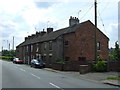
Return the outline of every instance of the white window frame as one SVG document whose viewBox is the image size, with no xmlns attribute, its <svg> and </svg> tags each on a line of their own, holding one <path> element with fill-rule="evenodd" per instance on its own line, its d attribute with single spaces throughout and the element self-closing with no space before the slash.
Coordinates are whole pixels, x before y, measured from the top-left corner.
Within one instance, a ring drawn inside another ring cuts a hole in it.
<svg viewBox="0 0 120 90">
<path fill-rule="evenodd" d="M 31 52 L 33 52 L 33 45 L 31 45 Z"/>
<path fill-rule="evenodd" d="M 100 42 L 97 42 L 97 49 L 98 51 L 101 50 L 101 46 L 100 48 L 101 44 Z"/>
<path fill-rule="evenodd" d="M 47 48 L 47 42 L 44 42 L 44 50 L 48 49 Z"/>
<path fill-rule="evenodd" d="M 49 49 L 50 51 L 53 50 L 53 42 L 51 41 L 49 41 Z"/>
<path fill-rule="evenodd" d="M 26 51 L 28 52 L 28 44 L 26 47 Z"/>
<path fill-rule="evenodd" d="M 39 48 L 39 44 L 37 42 L 36 47 L 36 52 L 38 52 Z"/>
</svg>

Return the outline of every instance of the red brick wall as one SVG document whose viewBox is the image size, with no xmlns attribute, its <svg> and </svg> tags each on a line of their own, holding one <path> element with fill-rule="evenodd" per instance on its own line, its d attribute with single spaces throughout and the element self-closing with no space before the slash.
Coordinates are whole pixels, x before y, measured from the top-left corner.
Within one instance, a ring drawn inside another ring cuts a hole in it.
<svg viewBox="0 0 120 90">
<path fill-rule="evenodd" d="M 66 71 L 79 71 L 80 70 L 80 66 L 81 64 L 85 65 L 89 65 L 88 66 L 87 70 L 84 69 L 86 68 L 82 68 L 86 71 L 92 71 L 91 70 L 91 64 L 89 63 L 86 64 L 82 62 L 78 61 L 69 61 L 68 63 L 67 61 L 65 65 L 63 65 L 63 70 Z M 58 70 L 62 70 L 62 65 L 57 63 L 53 63 L 52 66 L 52 68 Z"/>
<path fill-rule="evenodd" d="M 87 22 L 87 23 L 81 26 L 77 30 L 75 33 L 72 33 L 64 35 L 64 39 L 66 42 L 67 40 L 69 44 L 67 45 L 69 46 L 64 46 L 64 57 L 70 57 L 70 60 L 74 60 L 78 61 L 78 57 L 86 57 L 87 60 L 94 60 L 95 47 L 94 38 L 94 29 L 95 31 L 93 24 L 89 22 Z M 97 41 L 99 41 L 101 45 L 100 44 L 100 49 L 101 49 L 98 53 L 98 55 L 100 55 L 104 57 L 104 59 L 108 59 L 108 41 L 109 39 L 104 35 L 102 35 L 104 34 L 100 32 L 102 31 L 97 30 Z"/>
<path fill-rule="evenodd" d="M 98 30 L 97 33 L 97 41 L 99 41 L 101 43 L 100 48 L 101 48 L 99 52 L 98 50 L 98 55 L 105 57 L 103 58 L 107 60 L 109 59 L 108 52 L 109 54 L 108 49 L 109 45 L 108 47 L 109 43 L 109 39 L 104 36 L 101 32 L 101 31 Z"/>
<path fill-rule="evenodd" d="M 119 62 L 115 61 L 117 62 L 108 62 L 108 71 L 116 71 L 120 72 L 120 60 Z"/>
</svg>

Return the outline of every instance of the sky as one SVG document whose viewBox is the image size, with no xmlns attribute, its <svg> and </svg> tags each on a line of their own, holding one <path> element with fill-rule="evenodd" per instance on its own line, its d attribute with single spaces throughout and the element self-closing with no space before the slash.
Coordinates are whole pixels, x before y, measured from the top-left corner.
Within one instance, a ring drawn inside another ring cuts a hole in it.
<svg viewBox="0 0 120 90">
<path fill-rule="evenodd" d="M 15 50 L 16 46 L 23 42 L 25 37 L 29 36 L 27 35 L 35 34 L 37 30 L 38 31 L 42 31 L 44 29 L 46 30 L 47 27 L 53 27 L 54 29 L 54 31 L 69 26 L 69 20 L 70 16 L 77 17 L 79 18 L 80 22 L 83 22 L 89 20 L 93 22 L 94 24 L 94 0 L 63 0 L 65 1 L 59 0 L 0 0 L 0 45 L 0 52 L 2 49 L 9 49 L 9 45 L 10 45 L 10 49 L 13 49 L 13 36 L 14 38 L 14 48 Z M 97 26 L 104 34 L 108 36 L 110 40 L 109 43 L 109 48 L 114 47 L 114 44 L 117 40 L 118 42 L 118 1 L 120 0 L 97 0 L 97 20 L 98 26 Z"/>
</svg>

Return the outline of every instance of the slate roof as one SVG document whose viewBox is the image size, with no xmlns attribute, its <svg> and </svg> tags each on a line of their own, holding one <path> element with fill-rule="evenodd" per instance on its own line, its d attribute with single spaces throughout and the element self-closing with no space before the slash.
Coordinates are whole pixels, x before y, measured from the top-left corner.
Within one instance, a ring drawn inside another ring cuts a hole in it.
<svg viewBox="0 0 120 90">
<path fill-rule="evenodd" d="M 27 40 L 17 46 L 18 48 L 18 46 L 22 46 L 30 44 L 39 42 L 43 42 L 53 40 L 60 36 L 61 35 L 70 33 L 75 32 L 76 29 L 81 26 L 82 23 L 78 23 L 80 24 L 76 24 L 72 26 L 60 29 L 55 31 L 48 34 L 46 33 L 45 35 L 41 36 L 39 35 L 38 37 L 36 36 L 33 38 Z"/>
<path fill-rule="evenodd" d="M 53 40 L 60 36 L 61 35 L 62 35 L 74 32 L 78 29 L 76 28 L 80 28 L 81 26 L 85 26 L 83 25 L 89 22 L 89 23 L 93 23 L 89 20 L 78 24 L 76 24 L 72 26 L 60 29 L 55 31 L 48 34 L 46 33 L 45 35 L 41 36 L 42 35 L 36 36 L 33 38 L 31 38 L 18 45 L 17 47 L 20 46 L 22 46 L 30 44 L 39 42 L 43 42 Z M 106 35 L 106 37 L 107 37 L 107 36 Z"/>
</svg>

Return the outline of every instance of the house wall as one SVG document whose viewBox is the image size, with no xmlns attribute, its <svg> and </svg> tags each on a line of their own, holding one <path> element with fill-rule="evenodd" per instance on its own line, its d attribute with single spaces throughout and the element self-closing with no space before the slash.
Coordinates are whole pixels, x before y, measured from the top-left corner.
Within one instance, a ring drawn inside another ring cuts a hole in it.
<svg viewBox="0 0 120 90">
<path fill-rule="evenodd" d="M 52 63 L 56 62 L 56 59 L 62 59 L 63 57 L 63 37 L 61 36 L 60 35 L 57 39 L 49 41 L 44 42 L 34 43 L 32 45 L 32 43 L 28 45 L 17 47 L 17 51 L 16 53 L 17 57 L 22 58 L 20 59 L 24 60 L 25 65 L 26 64 L 30 64 L 30 62 L 33 58 L 35 59 L 39 59 L 41 58 L 45 63 L 46 61 L 47 66 L 49 66 L 49 68 L 52 64 Z M 52 50 L 49 50 L 49 42 L 52 42 Z M 45 42 L 46 44 L 46 50 L 45 47 Z M 37 52 L 37 48 L 38 46 L 38 50 Z"/>
<path fill-rule="evenodd" d="M 16 57 L 17 57 L 21 56 L 19 54 L 19 46 L 17 46 L 16 49 Z"/>
<path fill-rule="evenodd" d="M 64 41 L 68 41 L 68 45 L 66 46 L 64 46 L 64 57 L 69 57 L 70 60 L 80 61 L 82 60 L 79 60 L 79 57 L 86 57 L 87 62 L 88 60 L 90 61 L 95 60 L 95 51 L 94 32 L 95 28 L 94 27 L 91 23 L 87 23 L 83 25 L 74 32 L 76 33 L 72 33 L 64 35 Z M 97 54 L 101 56 L 103 56 L 103 58 L 107 60 L 108 58 L 108 43 L 109 39 L 104 35 L 103 34 L 102 32 L 97 29 L 97 41 L 100 42 L 100 49 Z"/>
<path fill-rule="evenodd" d="M 100 30 L 97 30 L 97 41 L 101 43 L 100 48 L 100 50 L 98 50 L 98 55 L 103 56 L 104 59 L 107 60 L 109 59 L 109 55 L 108 57 L 109 51 L 109 40 L 110 39 L 106 38 L 107 37 L 103 35 L 103 32 L 102 34 Z"/>
<path fill-rule="evenodd" d="M 18 47 L 17 50 L 20 52 L 17 52 L 17 55 L 24 60 L 24 63 L 29 64 L 30 64 L 31 59 L 36 58 L 37 60 L 38 56 L 46 63 L 47 67 L 52 67 L 52 65 L 56 65 L 55 63 L 57 59 L 64 59 L 66 61 L 66 65 L 63 67 L 66 67 L 66 70 L 78 70 L 80 64 L 88 64 L 88 61 L 91 62 L 94 60 L 95 60 L 95 37 L 94 33 L 95 29 L 94 25 L 90 22 L 87 22 L 82 25 L 79 26 L 81 27 L 76 28 L 75 32 L 65 34 L 60 36 L 53 40 L 36 43 L 31 44 Z M 97 51 L 97 55 L 102 56 L 103 56 L 103 58 L 107 60 L 108 58 L 108 42 L 109 40 L 100 30 L 96 29 L 97 31 L 97 41 L 100 42 L 100 50 Z M 49 45 L 50 41 L 52 44 L 52 50 L 49 50 Z M 33 46 L 33 50 L 31 52 L 31 45 Z M 68 45 L 65 45 L 66 41 L 68 41 Z M 39 50 L 37 52 L 37 48 L 38 46 Z M 45 48 L 46 45 L 46 50 Z M 28 51 L 27 49 L 28 46 Z"/>
<path fill-rule="evenodd" d="M 45 61 L 48 67 L 52 67 L 50 66 L 55 62 L 56 62 L 57 59 L 59 59 L 63 58 L 63 41 L 61 36 L 59 37 L 55 40 L 45 42 L 41 43 L 41 52 L 43 60 L 44 61 Z M 49 43 L 52 42 L 52 50 L 49 50 Z M 45 47 L 45 43 L 46 45 L 46 49 L 44 49 Z"/>
<path fill-rule="evenodd" d="M 21 60 L 22 58 L 22 47 L 17 47 L 16 50 L 16 57 L 20 58 Z"/>
</svg>

